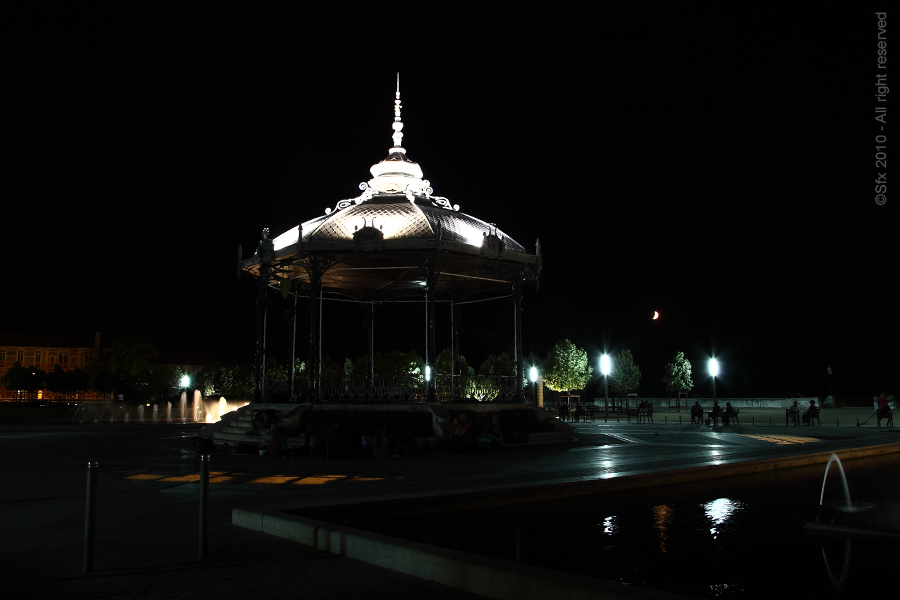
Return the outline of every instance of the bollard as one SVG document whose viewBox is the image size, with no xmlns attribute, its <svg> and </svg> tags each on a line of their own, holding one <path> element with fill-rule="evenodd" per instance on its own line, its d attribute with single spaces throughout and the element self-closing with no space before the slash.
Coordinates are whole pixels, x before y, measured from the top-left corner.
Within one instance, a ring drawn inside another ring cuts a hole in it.
<svg viewBox="0 0 900 600">
<path fill-rule="evenodd" d="M 839 426 L 839 418 L 836 418 L 836 426 Z"/>
<path fill-rule="evenodd" d="M 664 423 L 668 424 L 667 423 L 667 416 L 668 415 L 664 416 Z"/>
<path fill-rule="evenodd" d="M 95 526 L 96 506 L 95 500 L 97 487 L 97 476 L 98 462 L 88 462 L 86 502 L 84 538 L 83 569 L 83 573 L 89 573 L 93 571 L 94 563 Z"/>
<path fill-rule="evenodd" d="M 207 535 L 209 486 L 209 455 L 201 455 L 200 494 L 200 513 L 199 536 L 199 558 L 203 559 L 207 557 L 208 551 Z"/>
<path fill-rule="evenodd" d="M 682 418 L 680 414 L 679 417 L 679 424 L 682 424 Z"/>
<path fill-rule="evenodd" d="M 752 425 L 756 426 L 755 425 L 755 416 L 753 416 L 752 419 Z"/>
<path fill-rule="evenodd" d="M 770 427 L 772 424 L 772 418 L 770 415 Z"/>
<path fill-rule="evenodd" d="M 616 421 L 617 423 L 621 422 L 619 420 L 619 414 L 617 411 L 616 416 Z"/>
<path fill-rule="evenodd" d="M 859 427 L 860 425 L 859 420 L 857 417 L 857 421 L 856 426 Z"/>
</svg>

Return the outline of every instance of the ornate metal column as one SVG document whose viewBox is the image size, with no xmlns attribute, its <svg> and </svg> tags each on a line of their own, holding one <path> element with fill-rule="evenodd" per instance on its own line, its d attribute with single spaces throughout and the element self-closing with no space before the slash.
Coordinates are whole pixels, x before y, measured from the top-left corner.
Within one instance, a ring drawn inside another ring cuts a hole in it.
<svg viewBox="0 0 900 600">
<path fill-rule="evenodd" d="M 312 256 L 307 265 L 310 284 L 310 333 L 309 356 L 307 363 L 307 384 L 308 401 L 314 402 L 320 398 L 320 379 L 319 375 L 320 367 L 319 361 L 320 333 L 321 285 L 322 270 L 320 268 L 320 259 L 316 256 Z"/>
<path fill-rule="evenodd" d="M 524 268 L 520 266 L 516 271 L 512 287 L 512 292 L 514 303 L 514 310 L 515 360 L 516 368 L 515 393 L 517 402 L 524 402 L 525 400 L 523 385 L 523 376 L 524 372 L 522 335 L 523 295 L 522 281 L 524 276 Z"/>
<path fill-rule="evenodd" d="M 258 278 L 257 314 L 257 325 L 256 348 L 254 360 L 254 393 L 252 402 L 256 403 L 263 402 L 265 398 L 265 370 L 266 336 L 267 287 L 271 271 L 269 264 L 273 258 L 274 252 L 273 242 L 268 237 L 270 231 L 266 227 L 262 232 L 262 237 L 257 249 L 257 254 L 260 258 L 260 264 Z"/>
<path fill-rule="evenodd" d="M 374 303 L 371 299 L 368 303 L 363 302 L 364 318 L 364 322 L 367 332 L 367 370 L 366 385 L 370 388 L 374 387 L 374 327 L 375 307 Z"/>
<path fill-rule="evenodd" d="M 297 296 L 294 292 L 291 296 L 288 307 L 288 321 L 290 340 L 288 357 L 289 396 L 292 401 L 296 393 L 294 383 L 295 378 L 296 346 L 296 323 L 297 301 Z"/>
<path fill-rule="evenodd" d="M 438 270 L 436 262 L 432 256 L 428 256 L 425 261 L 424 267 L 426 282 L 426 351 L 425 361 L 426 366 L 431 368 L 431 375 L 430 380 L 426 382 L 427 401 L 432 402 L 436 401 L 436 381 L 435 364 L 437 356 L 436 349 L 434 321 L 435 317 L 435 299 Z"/>
<path fill-rule="evenodd" d="M 460 335 L 461 305 L 457 305 L 454 300 L 451 304 L 452 338 L 452 376 L 451 397 L 454 399 L 460 399 L 464 390 L 461 385 L 462 381 L 462 374 L 460 362 Z M 460 299 L 459 295 L 456 299 Z"/>
</svg>

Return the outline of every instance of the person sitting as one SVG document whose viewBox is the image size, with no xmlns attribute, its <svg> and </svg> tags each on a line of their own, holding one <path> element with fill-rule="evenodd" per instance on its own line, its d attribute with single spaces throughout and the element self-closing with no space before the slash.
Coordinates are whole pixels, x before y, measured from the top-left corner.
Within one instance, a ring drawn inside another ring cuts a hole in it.
<svg viewBox="0 0 900 600">
<path fill-rule="evenodd" d="M 878 403 L 878 407 L 876 411 L 877 424 L 880 426 L 881 419 L 888 419 L 888 425 L 892 425 L 892 411 L 889 404 L 886 399 L 884 393 L 882 393 L 879 398 Z"/>
<path fill-rule="evenodd" d="M 703 412 L 702 408 L 699 404 L 699 402 L 695 402 L 695 403 L 691 408 L 691 423 L 702 424 L 702 416 Z"/>
<path fill-rule="evenodd" d="M 277 425 L 272 431 L 267 452 L 267 456 L 271 458 L 281 458 L 284 454 L 286 444 L 287 434 L 285 427 L 281 425 Z"/>
<path fill-rule="evenodd" d="M 810 400 L 810 405 L 807 411 L 803 415 L 803 422 L 805 426 L 811 424 L 811 418 L 818 418 L 818 409 L 816 405 L 815 400 Z"/>
<path fill-rule="evenodd" d="M 718 401 L 714 401 L 714 404 L 709 414 L 710 419 L 711 419 L 713 424 L 717 423 L 718 419 L 721 418 L 722 410 L 718 403 Z"/>
<path fill-rule="evenodd" d="M 786 409 L 787 416 L 794 425 L 799 425 L 800 419 L 800 411 L 798 403 L 796 400 L 794 400 L 792 406 Z"/>
<path fill-rule="evenodd" d="M 277 423 L 277 416 L 274 409 L 266 409 L 257 411 L 251 422 L 252 432 L 251 430 L 252 435 L 262 435 L 266 432 L 270 431 Z"/>
<path fill-rule="evenodd" d="M 726 402 L 726 406 L 723 417 L 723 425 L 730 425 L 732 420 L 737 416 L 737 412 L 730 402 Z"/>
<path fill-rule="evenodd" d="M 578 402 L 575 406 L 573 413 L 575 422 L 579 422 L 583 416 L 585 411 L 580 402 Z"/>
</svg>

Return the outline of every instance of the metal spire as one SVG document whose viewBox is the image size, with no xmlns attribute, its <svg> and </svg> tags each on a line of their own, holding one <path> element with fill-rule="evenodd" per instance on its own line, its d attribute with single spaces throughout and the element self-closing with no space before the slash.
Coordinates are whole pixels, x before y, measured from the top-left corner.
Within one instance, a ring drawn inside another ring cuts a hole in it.
<svg viewBox="0 0 900 600">
<path fill-rule="evenodd" d="M 397 74 L 397 86 L 394 104 L 395 104 L 394 111 L 395 114 L 393 126 L 394 132 L 393 136 L 394 146 L 391 150 L 391 152 L 401 152 L 405 153 L 405 149 L 402 148 L 402 140 L 403 134 L 402 132 L 403 124 L 401 120 L 401 105 L 399 87 L 399 71 Z"/>
</svg>

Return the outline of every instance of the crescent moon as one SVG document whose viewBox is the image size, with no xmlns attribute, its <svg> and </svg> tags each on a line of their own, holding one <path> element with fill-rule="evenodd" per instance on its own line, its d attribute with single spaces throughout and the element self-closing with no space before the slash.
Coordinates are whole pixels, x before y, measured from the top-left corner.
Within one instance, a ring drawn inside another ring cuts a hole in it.
<svg viewBox="0 0 900 600">
<path fill-rule="evenodd" d="M 659 316 L 659 313 L 656 311 L 654 311 L 653 320 L 657 320 Z"/>
</svg>

